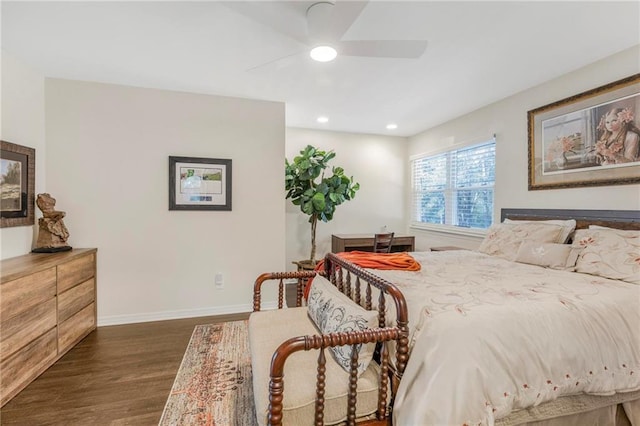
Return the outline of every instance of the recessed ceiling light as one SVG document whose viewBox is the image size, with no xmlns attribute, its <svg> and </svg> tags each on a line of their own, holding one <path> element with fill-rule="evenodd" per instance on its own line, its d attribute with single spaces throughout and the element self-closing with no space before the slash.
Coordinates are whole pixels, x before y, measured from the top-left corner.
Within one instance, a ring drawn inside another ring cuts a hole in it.
<svg viewBox="0 0 640 426">
<path fill-rule="evenodd" d="M 397 124 L 393 123 L 391 123 L 386 126 L 386 129 L 391 130 L 397 129 Z"/>
<path fill-rule="evenodd" d="M 322 116 L 321 116 L 317 118 L 317 122 L 322 123 L 327 123 L 329 121 L 328 117 Z"/>
<path fill-rule="evenodd" d="M 337 51 L 332 47 L 324 45 L 325 46 L 318 46 L 314 48 L 310 51 L 310 57 L 315 60 L 321 62 L 327 62 L 331 61 L 337 57 Z"/>
</svg>

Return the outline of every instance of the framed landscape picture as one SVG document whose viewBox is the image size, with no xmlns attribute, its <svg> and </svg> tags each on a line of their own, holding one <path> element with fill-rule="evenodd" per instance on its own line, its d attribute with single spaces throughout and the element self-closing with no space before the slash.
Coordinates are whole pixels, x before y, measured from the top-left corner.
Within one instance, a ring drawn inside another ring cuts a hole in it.
<svg viewBox="0 0 640 426">
<path fill-rule="evenodd" d="M 169 210 L 231 210 L 232 202 L 232 160 L 225 159 L 169 156 Z"/>
<path fill-rule="evenodd" d="M 631 184 L 640 182 L 640 131 L 637 120 L 640 109 L 640 73 L 626 78 L 542 107 L 528 112 L 528 146 L 529 190 L 563 188 L 588 186 Z"/>
<path fill-rule="evenodd" d="M 34 224 L 34 201 L 35 179 L 35 149 L 0 140 L 0 186 L 1 190 L 0 209 L 0 227 L 26 226 Z"/>
</svg>

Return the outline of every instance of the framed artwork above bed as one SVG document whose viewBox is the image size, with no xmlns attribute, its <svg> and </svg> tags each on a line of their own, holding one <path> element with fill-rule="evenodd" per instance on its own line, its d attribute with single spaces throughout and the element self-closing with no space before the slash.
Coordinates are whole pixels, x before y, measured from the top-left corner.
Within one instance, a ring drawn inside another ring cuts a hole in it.
<svg viewBox="0 0 640 426">
<path fill-rule="evenodd" d="M 550 104 L 528 111 L 528 189 L 533 190 L 593 186 L 631 184 L 640 183 L 640 129 L 637 124 L 640 111 L 640 73 L 631 76 Z"/>
</svg>

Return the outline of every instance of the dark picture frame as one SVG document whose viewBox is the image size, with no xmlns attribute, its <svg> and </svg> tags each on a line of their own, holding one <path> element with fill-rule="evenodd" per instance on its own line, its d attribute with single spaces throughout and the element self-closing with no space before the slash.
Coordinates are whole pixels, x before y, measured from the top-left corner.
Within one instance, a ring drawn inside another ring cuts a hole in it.
<svg viewBox="0 0 640 426">
<path fill-rule="evenodd" d="M 0 168 L 1 172 L 0 181 L 1 190 L 0 211 L 0 228 L 20 226 L 34 225 L 34 216 L 35 200 L 34 196 L 35 186 L 35 149 L 5 141 L 0 141 Z"/>
<path fill-rule="evenodd" d="M 169 210 L 207 210 L 232 211 L 232 159 L 169 156 Z"/>
<path fill-rule="evenodd" d="M 640 73 L 541 107 L 528 112 L 528 190 L 535 190 L 640 183 L 640 131 L 637 118 L 640 113 Z"/>
</svg>

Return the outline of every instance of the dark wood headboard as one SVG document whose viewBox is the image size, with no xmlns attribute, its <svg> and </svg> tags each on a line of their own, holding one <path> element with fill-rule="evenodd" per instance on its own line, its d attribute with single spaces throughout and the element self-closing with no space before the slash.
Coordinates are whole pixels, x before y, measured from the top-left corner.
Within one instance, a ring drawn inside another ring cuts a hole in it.
<svg viewBox="0 0 640 426">
<path fill-rule="evenodd" d="M 580 210 L 548 209 L 527 209 L 505 208 L 501 210 L 501 222 L 508 218 L 514 220 L 543 220 L 558 219 L 562 220 L 575 219 L 577 223 L 576 229 L 582 229 L 586 228 L 590 225 L 597 225 L 621 229 L 636 230 L 640 230 L 640 210 Z"/>
</svg>

